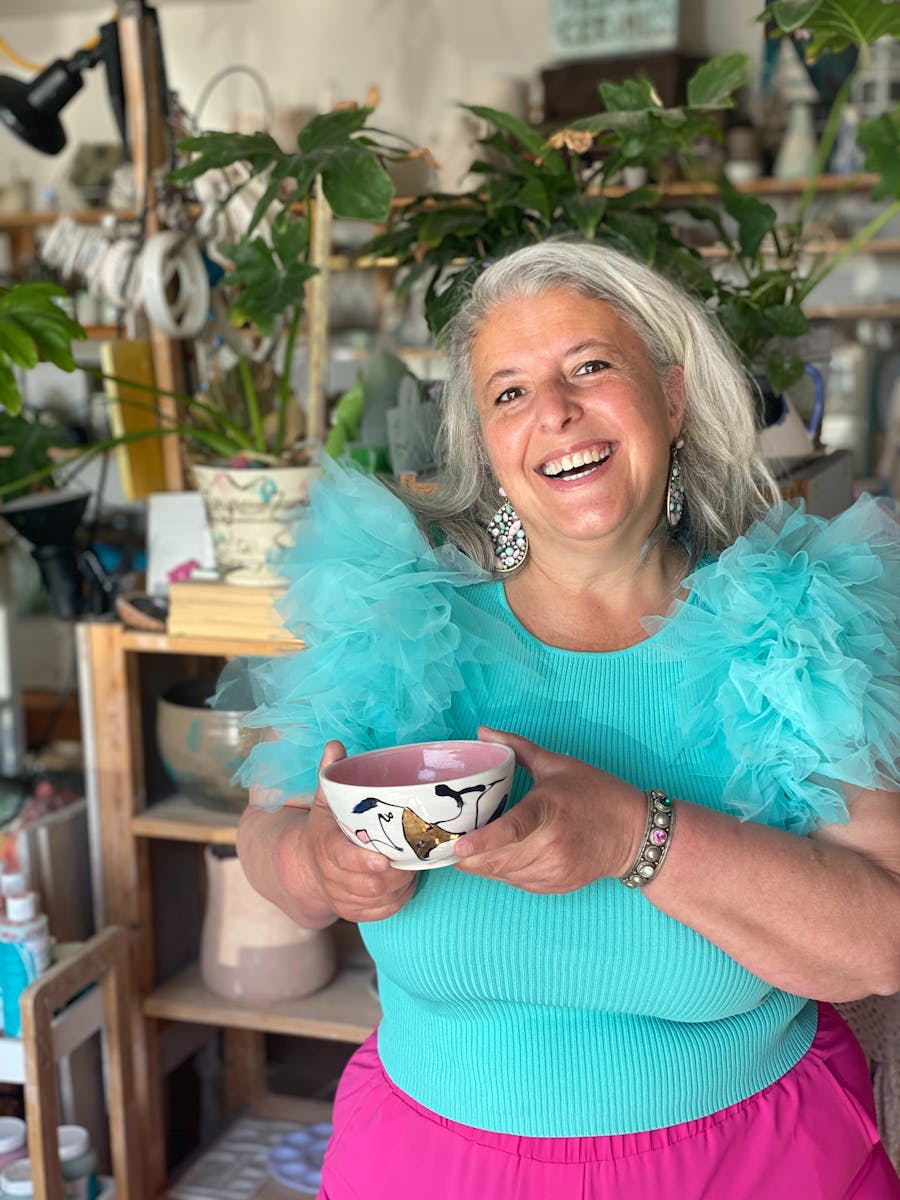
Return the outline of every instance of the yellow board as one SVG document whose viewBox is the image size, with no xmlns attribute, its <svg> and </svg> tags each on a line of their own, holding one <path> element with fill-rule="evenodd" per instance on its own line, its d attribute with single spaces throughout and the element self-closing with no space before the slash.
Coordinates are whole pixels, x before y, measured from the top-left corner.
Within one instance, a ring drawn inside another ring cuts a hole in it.
<svg viewBox="0 0 900 1200">
<path fill-rule="evenodd" d="M 109 405 L 110 424 L 113 436 L 118 437 L 156 428 L 158 424 L 154 394 L 143 389 L 155 385 L 150 339 L 138 338 L 102 343 L 100 356 L 103 373 L 144 386 L 139 388 L 105 379 L 104 385 Z M 166 490 L 166 484 L 161 439 L 156 437 L 145 437 L 116 448 L 124 495 L 130 501 L 145 499 L 149 494 Z"/>
</svg>

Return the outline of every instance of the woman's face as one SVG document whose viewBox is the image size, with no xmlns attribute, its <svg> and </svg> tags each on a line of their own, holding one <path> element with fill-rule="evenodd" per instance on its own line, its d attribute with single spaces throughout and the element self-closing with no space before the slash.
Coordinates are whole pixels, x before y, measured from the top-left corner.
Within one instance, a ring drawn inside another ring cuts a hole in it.
<svg viewBox="0 0 900 1200">
<path fill-rule="evenodd" d="M 670 446 L 680 431 L 683 405 L 681 368 L 674 368 L 663 386 L 658 379 L 640 337 L 605 303 L 559 288 L 529 299 L 509 301 L 495 308 L 483 323 L 472 348 L 475 392 L 486 449 L 497 476 L 522 520 L 534 549 L 589 541 L 639 551 L 661 515 L 668 475 Z"/>
</svg>

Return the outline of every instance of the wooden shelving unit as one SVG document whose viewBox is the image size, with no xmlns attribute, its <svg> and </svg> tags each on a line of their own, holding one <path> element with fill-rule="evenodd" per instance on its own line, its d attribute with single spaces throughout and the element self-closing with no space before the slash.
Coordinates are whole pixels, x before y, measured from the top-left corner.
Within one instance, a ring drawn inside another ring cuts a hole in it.
<svg viewBox="0 0 900 1200">
<path fill-rule="evenodd" d="M 224 999 L 206 989 L 195 961 L 166 964 L 166 938 L 183 941 L 191 922 L 177 907 L 186 893 L 178 875 L 191 875 L 195 901 L 199 897 L 202 845 L 234 845 L 239 815 L 207 808 L 171 791 L 161 780 L 152 731 L 152 705 L 162 686 L 231 656 L 297 652 L 297 642 L 181 637 L 131 630 L 109 620 L 80 623 L 77 629 L 81 704 L 94 876 L 99 885 L 96 900 L 102 920 L 124 926 L 130 935 L 135 984 L 130 1023 L 134 1059 L 135 1109 L 143 1137 L 144 1165 L 135 1200 L 152 1200 L 166 1196 L 165 1075 L 213 1029 L 220 1029 L 229 1112 L 290 1111 L 292 1120 L 303 1120 L 304 1103 L 267 1095 L 264 1036 L 271 1033 L 358 1045 L 374 1029 L 380 1014 L 368 958 L 354 951 L 343 956 L 337 977 L 323 990 L 301 1000 L 265 1007 L 242 1006 Z M 281 1200 L 284 1190 L 267 1184 L 258 1200 Z M 165 897 L 160 895 L 160 863 Z M 196 940 L 188 957 L 196 959 Z M 320 1119 L 329 1109 L 319 1105 Z"/>
</svg>

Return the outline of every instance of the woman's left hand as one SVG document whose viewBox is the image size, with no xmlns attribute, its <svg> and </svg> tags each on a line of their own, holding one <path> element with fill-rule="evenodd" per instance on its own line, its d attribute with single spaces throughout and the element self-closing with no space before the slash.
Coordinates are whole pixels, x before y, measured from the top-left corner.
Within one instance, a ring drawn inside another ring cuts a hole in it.
<svg viewBox="0 0 900 1200">
<path fill-rule="evenodd" d="M 644 793 L 620 779 L 576 759 L 551 752 L 518 735 L 481 728 L 478 735 L 483 740 L 505 744 L 514 749 L 518 763 L 533 777 L 534 785 L 519 804 L 488 825 L 459 839 L 455 845 L 458 869 L 497 880 L 535 893 L 563 893 L 573 891 L 604 876 L 623 876 L 637 854 L 645 826 L 647 809 Z"/>
</svg>

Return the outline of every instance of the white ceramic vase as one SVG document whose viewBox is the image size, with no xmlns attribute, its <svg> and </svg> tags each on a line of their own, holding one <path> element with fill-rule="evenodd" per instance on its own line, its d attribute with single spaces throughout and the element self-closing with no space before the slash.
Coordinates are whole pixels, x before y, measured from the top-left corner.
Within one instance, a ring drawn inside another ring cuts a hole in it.
<svg viewBox="0 0 900 1200">
<path fill-rule="evenodd" d="M 272 552 L 288 543 L 290 527 L 307 501 L 310 482 L 322 473 L 319 466 L 252 467 L 228 467 L 194 464 L 193 473 L 206 509 L 217 565 L 227 582 L 236 584 L 267 586 L 278 582 L 278 576 L 270 564 Z"/>
<path fill-rule="evenodd" d="M 212 992 L 241 1004 L 265 1005 L 303 997 L 321 989 L 333 978 L 337 968 L 337 953 L 332 929 L 311 930 L 298 925 L 250 886 L 237 857 L 210 845 L 205 850 L 207 896 L 201 934 L 200 969 L 204 983 Z"/>
</svg>

